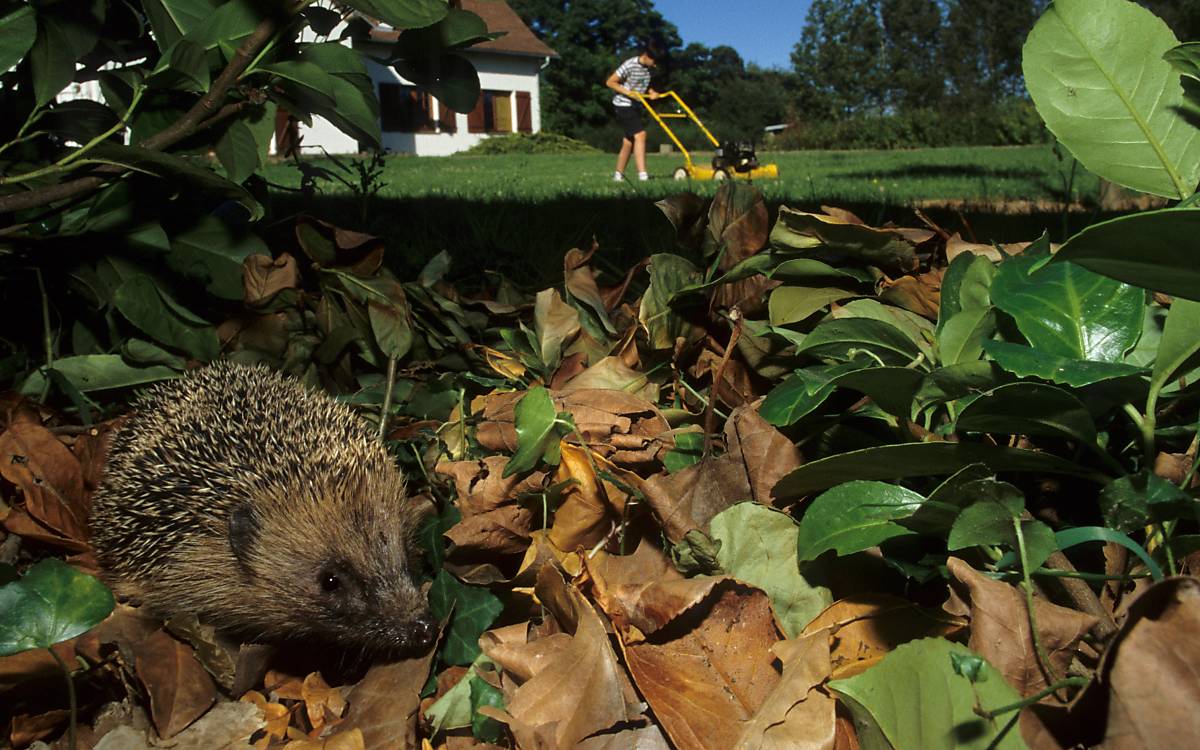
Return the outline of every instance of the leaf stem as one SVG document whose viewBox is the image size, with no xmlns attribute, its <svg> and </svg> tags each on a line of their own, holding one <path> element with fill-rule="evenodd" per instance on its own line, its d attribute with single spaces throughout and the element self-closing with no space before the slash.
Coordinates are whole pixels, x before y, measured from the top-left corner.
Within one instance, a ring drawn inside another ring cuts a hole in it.
<svg viewBox="0 0 1200 750">
<path fill-rule="evenodd" d="M 63 672 L 67 688 L 70 711 L 68 729 L 68 750 L 75 750 L 76 744 L 77 696 L 70 671 L 65 663 L 52 647 L 48 647 L 47 650 Z"/>
<path fill-rule="evenodd" d="M 1045 678 L 1047 682 L 1056 683 L 1059 679 L 1053 668 L 1039 636 L 1034 606 L 1033 589 L 1030 573 L 1027 550 L 1023 534 L 1022 524 L 1020 518 L 1013 518 L 1013 524 L 1021 562 L 1022 581 L 1026 604 L 1032 642 Z"/>
<path fill-rule="evenodd" d="M 387 372 L 386 378 L 387 378 L 383 403 L 381 409 L 378 436 L 381 441 L 385 438 L 393 394 L 397 361 L 396 356 L 389 356 Z"/>
<path fill-rule="evenodd" d="M 704 426 L 705 429 L 703 455 L 707 457 L 711 455 L 712 445 L 712 437 L 715 430 L 714 410 L 720 384 L 727 366 L 742 332 L 744 321 L 740 309 L 735 306 L 730 312 L 730 319 L 734 322 L 734 326 L 722 357 L 716 369 L 714 370 L 710 387 L 710 399 L 706 407 Z"/>
<path fill-rule="evenodd" d="M 1019 710 L 1025 707 L 1035 704 L 1043 698 L 1067 687 L 1077 686 L 1081 687 L 1085 686 L 1090 682 L 1089 678 L 1077 676 L 1075 677 L 1068 677 L 1058 681 L 1042 690 L 1019 701 L 993 709 L 976 708 L 976 712 L 984 718 L 992 719 L 1009 712 Z"/>
</svg>

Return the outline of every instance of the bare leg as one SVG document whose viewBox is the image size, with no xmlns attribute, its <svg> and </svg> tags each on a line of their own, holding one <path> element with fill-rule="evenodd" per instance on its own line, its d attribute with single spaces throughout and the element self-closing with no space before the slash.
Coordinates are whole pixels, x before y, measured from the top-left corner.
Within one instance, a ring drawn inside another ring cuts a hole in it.
<svg viewBox="0 0 1200 750">
<path fill-rule="evenodd" d="M 616 163 L 616 172 L 623 173 L 629 159 L 631 153 L 634 147 L 634 142 L 627 138 L 623 138 L 622 145 Z"/>
<path fill-rule="evenodd" d="M 644 130 L 639 132 L 634 136 L 633 147 L 633 151 L 636 165 L 639 173 L 644 173 L 647 171 L 646 166 L 646 141 L 647 135 Z"/>
</svg>

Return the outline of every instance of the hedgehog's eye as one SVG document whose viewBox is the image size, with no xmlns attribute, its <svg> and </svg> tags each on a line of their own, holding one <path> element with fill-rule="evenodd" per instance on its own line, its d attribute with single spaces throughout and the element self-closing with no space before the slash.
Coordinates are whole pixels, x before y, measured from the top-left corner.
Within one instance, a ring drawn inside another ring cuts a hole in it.
<svg viewBox="0 0 1200 750">
<path fill-rule="evenodd" d="M 320 585 L 323 592 L 330 593 L 338 590 L 341 586 L 340 578 L 336 575 L 327 573 L 320 574 Z"/>
</svg>

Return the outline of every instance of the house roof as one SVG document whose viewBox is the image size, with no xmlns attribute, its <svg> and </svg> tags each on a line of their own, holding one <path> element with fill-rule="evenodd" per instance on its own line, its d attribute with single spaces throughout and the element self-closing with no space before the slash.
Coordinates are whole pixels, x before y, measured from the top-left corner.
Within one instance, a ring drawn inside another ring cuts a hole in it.
<svg viewBox="0 0 1200 750">
<path fill-rule="evenodd" d="M 479 43 L 467 48 L 472 51 L 482 51 L 521 56 L 546 57 L 558 57 L 558 53 L 541 41 L 504 0 L 461 0 L 460 5 L 462 9 L 477 14 L 485 23 L 490 32 L 506 32 L 498 39 Z M 387 26 L 376 25 L 371 29 L 370 38 L 375 41 L 390 42 L 397 39 L 400 32 Z"/>
</svg>

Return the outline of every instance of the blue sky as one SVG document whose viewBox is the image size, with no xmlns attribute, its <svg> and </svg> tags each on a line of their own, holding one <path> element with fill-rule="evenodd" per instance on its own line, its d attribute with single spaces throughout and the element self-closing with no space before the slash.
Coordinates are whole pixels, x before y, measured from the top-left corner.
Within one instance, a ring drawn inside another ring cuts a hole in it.
<svg viewBox="0 0 1200 750">
<path fill-rule="evenodd" d="M 741 0 L 735 3 L 728 0 L 654 0 L 655 8 L 668 20 L 677 26 L 684 43 L 699 42 L 711 47 L 723 44 L 735 48 L 744 60 L 768 67 L 772 66 L 790 68 L 790 55 L 792 48 L 799 39 L 810 0 Z"/>
</svg>

